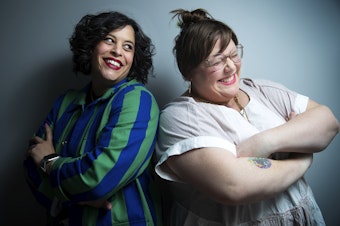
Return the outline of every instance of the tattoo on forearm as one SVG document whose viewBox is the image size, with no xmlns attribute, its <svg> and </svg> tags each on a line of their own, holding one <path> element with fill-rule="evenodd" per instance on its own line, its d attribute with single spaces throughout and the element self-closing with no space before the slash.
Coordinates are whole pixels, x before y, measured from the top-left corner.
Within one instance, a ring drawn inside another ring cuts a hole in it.
<svg viewBox="0 0 340 226">
<path fill-rule="evenodd" d="M 249 158 L 248 159 L 248 160 L 250 163 L 255 165 L 260 168 L 265 169 L 270 168 L 271 166 L 271 162 L 270 160 L 266 158 L 255 157 L 251 157 Z"/>
</svg>

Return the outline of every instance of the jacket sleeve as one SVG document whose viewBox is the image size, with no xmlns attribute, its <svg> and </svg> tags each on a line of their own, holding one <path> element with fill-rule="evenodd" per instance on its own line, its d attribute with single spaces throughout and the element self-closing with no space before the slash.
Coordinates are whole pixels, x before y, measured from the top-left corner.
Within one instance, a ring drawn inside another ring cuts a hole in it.
<svg viewBox="0 0 340 226">
<path fill-rule="evenodd" d="M 25 179 L 32 193 L 37 201 L 48 210 L 50 210 L 54 199 L 55 195 L 51 186 L 49 177 L 38 167 L 36 165 L 31 157 L 27 157 L 23 162 L 24 172 Z M 37 131 L 34 135 L 41 137 L 45 137 L 44 125 L 47 123 L 53 128 L 53 121 L 56 120 L 56 113 L 57 109 L 59 109 L 63 96 L 60 96 L 54 103 L 53 107 L 50 111 L 45 121 L 41 125 Z"/>
</svg>

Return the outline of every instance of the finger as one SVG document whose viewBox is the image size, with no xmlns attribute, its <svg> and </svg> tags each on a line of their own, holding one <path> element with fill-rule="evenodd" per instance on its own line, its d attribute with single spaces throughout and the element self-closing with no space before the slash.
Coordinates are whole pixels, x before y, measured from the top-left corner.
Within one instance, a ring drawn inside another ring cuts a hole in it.
<svg viewBox="0 0 340 226">
<path fill-rule="evenodd" d="M 285 120 L 288 121 L 295 117 L 296 115 L 296 113 L 294 112 L 290 112 L 288 117 L 285 117 Z"/>
<path fill-rule="evenodd" d="M 44 142 L 45 140 L 40 137 L 36 136 L 37 137 L 33 137 L 30 141 L 30 144 L 31 146 L 34 145 Z"/>
<path fill-rule="evenodd" d="M 32 156 L 31 155 L 32 149 L 30 148 L 28 149 L 27 149 L 26 153 L 26 157 Z"/>
<path fill-rule="evenodd" d="M 50 127 L 47 123 L 45 123 L 45 127 L 46 137 L 46 141 L 52 142 L 53 135 L 52 137 L 52 131 Z"/>
<path fill-rule="evenodd" d="M 35 138 L 31 138 L 29 141 L 29 145 L 27 146 L 31 147 L 37 144 L 37 142 Z"/>
<path fill-rule="evenodd" d="M 112 204 L 110 202 L 106 201 L 103 203 L 103 208 L 107 210 L 111 210 L 112 208 Z"/>
</svg>

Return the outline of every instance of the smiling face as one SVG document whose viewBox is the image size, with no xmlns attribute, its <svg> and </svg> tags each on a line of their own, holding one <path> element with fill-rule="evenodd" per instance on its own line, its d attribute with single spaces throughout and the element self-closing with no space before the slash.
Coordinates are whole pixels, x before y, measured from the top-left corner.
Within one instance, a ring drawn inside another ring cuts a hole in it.
<svg viewBox="0 0 340 226">
<path fill-rule="evenodd" d="M 235 43 L 231 41 L 225 50 L 220 51 L 220 40 L 218 40 L 215 45 L 207 60 L 204 61 L 195 69 L 190 73 L 191 83 L 192 95 L 208 101 L 214 103 L 227 104 L 238 93 L 239 87 L 240 76 L 241 60 L 235 62 L 235 53 L 237 56 L 237 49 Z M 224 61 L 220 62 L 220 65 L 214 64 L 214 61 L 211 59 L 217 59 L 217 63 L 220 58 L 221 54 L 227 56 Z"/>
<path fill-rule="evenodd" d="M 111 87 L 125 78 L 128 74 L 130 70 L 133 63 L 134 54 L 135 50 L 135 35 L 134 30 L 131 26 L 127 25 L 127 26 L 112 31 L 101 41 L 98 44 L 95 48 L 93 53 L 92 64 L 92 80 L 95 91 L 97 91 L 97 94 L 105 92 L 105 90 Z"/>
</svg>

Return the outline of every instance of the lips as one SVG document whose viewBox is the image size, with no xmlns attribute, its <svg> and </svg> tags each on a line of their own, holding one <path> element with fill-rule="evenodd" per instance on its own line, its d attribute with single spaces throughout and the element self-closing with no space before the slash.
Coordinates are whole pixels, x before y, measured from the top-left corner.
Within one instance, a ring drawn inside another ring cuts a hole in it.
<svg viewBox="0 0 340 226">
<path fill-rule="evenodd" d="M 218 81 L 218 82 L 223 83 L 226 85 L 231 85 L 235 83 L 236 81 L 236 74 L 234 74 L 226 78 L 219 80 Z"/>
<path fill-rule="evenodd" d="M 107 65 L 111 68 L 115 69 L 116 70 L 123 66 L 121 62 L 112 58 L 105 58 L 104 61 L 106 64 Z"/>
</svg>

